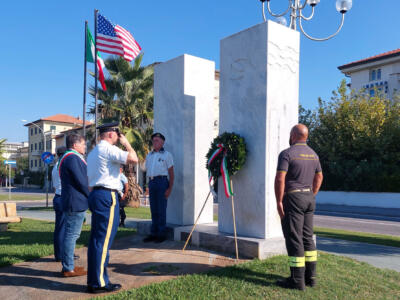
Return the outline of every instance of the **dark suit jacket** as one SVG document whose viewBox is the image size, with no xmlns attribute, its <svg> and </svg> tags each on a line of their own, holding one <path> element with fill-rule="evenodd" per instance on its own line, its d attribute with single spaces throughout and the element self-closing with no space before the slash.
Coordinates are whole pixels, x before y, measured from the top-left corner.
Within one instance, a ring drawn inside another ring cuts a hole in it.
<svg viewBox="0 0 400 300">
<path fill-rule="evenodd" d="M 88 200 L 89 192 L 88 187 L 87 168 L 86 163 L 81 160 L 77 155 L 73 154 L 69 155 L 63 159 L 62 163 L 59 168 L 60 175 L 62 187 L 61 193 L 63 212 L 77 212 L 84 211 L 88 209 Z"/>
</svg>

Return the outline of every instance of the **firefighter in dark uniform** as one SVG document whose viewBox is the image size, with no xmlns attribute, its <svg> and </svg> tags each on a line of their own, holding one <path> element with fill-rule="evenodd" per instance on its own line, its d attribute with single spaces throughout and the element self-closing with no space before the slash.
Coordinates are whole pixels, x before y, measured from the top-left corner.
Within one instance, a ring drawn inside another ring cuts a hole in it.
<svg viewBox="0 0 400 300">
<path fill-rule="evenodd" d="M 289 141 L 290 147 L 279 154 L 278 165 L 275 181 L 275 192 L 277 203 L 278 212 L 281 219 L 282 227 L 288 253 L 291 276 L 276 283 L 282 287 L 295 289 L 304 290 L 306 285 L 314 287 L 316 283 L 316 273 L 317 255 L 316 246 L 313 239 L 313 217 L 315 209 L 315 196 L 318 192 L 322 183 L 323 177 L 321 167 L 318 156 L 306 143 L 308 136 L 308 130 L 306 126 L 302 124 L 298 124 L 292 128 Z"/>
<path fill-rule="evenodd" d="M 100 135 L 100 141 L 94 149 L 89 153 L 87 161 L 87 166 L 89 185 L 91 189 L 89 197 L 89 208 L 92 212 L 91 231 L 88 249 L 88 272 L 87 276 L 88 292 L 93 293 L 112 292 L 120 289 L 122 285 L 110 283 L 107 272 L 107 267 L 109 259 L 109 251 L 118 228 L 119 222 L 119 211 L 118 190 L 120 186 L 120 164 L 138 163 L 137 155 L 124 135 L 120 134 L 118 127 L 118 123 L 110 123 L 98 127 Z M 127 151 L 122 150 L 115 145 L 119 142 Z"/>
</svg>

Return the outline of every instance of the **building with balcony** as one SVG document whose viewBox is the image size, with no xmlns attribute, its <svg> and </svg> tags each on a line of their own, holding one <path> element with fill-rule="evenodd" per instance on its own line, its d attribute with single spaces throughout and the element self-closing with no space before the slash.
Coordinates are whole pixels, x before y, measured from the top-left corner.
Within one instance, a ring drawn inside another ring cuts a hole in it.
<svg viewBox="0 0 400 300">
<path fill-rule="evenodd" d="M 41 158 L 42 152 L 50 152 L 55 154 L 56 148 L 56 137 L 60 132 L 79 127 L 82 127 L 83 123 L 81 119 L 71 116 L 63 114 L 58 114 L 48 117 L 42 118 L 24 125 L 28 128 L 28 141 L 29 147 L 28 151 L 29 161 L 29 171 L 39 171 L 44 170 L 44 164 Z M 87 126 L 92 123 L 86 122 Z"/>
<path fill-rule="evenodd" d="M 20 142 L 22 143 L 16 142 L 7 142 L 7 141 L 3 143 L 3 147 L 2 149 L 3 151 L 2 156 L 6 159 L 11 160 L 15 160 L 21 157 L 25 157 L 28 156 L 28 142 Z"/>
<path fill-rule="evenodd" d="M 356 92 L 363 89 L 371 95 L 369 96 L 374 96 L 376 91 L 383 93 L 387 98 L 392 99 L 394 95 L 400 91 L 400 49 L 387 52 L 352 62 L 338 67 L 338 69 L 348 77 L 350 77 L 351 81 L 349 85 Z"/>
</svg>

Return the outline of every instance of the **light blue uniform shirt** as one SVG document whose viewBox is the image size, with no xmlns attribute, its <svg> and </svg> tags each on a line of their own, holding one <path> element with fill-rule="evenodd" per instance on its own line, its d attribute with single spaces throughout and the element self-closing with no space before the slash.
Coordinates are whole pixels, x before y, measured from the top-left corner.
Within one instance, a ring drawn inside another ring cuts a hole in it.
<svg viewBox="0 0 400 300">
<path fill-rule="evenodd" d="M 87 160 L 87 171 L 89 183 L 89 187 L 100 186 L 107 188 L 118 190 L 120 187 L 120 164 L 126 164 L 128 152 L 122 150 L 116 146 L 111 144 L 105 140 L 101 140 L 97 146 L 89 153 Z"/>
</svg>

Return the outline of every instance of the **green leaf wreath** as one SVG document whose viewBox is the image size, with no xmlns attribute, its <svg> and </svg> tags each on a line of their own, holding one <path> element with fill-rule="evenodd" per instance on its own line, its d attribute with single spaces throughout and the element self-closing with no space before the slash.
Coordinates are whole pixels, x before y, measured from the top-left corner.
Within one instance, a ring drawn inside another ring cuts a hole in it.
<svg viewBox="0 0 400 300">
<path fill-rule="evenodd" d="M 247 152 L 246 145 L 243 137 L 237 134 L 225 132 L 220 135 L 216 137 L 213 141 L 209 150 L 206 156 L 208 162 L 213 154 L 219 149 L 218 145 L 221 144 L 223 145 L 226 156 L 227 171 L 230 176 L 235 174 L 241 169 L 244 164 L 246 160 Z M 222 175 L 221 172 L 221 163 L 224 155 L 219 155 L 210 163 L 210 167 L 206 163 L 206 168 L 210 170 L 211 176 L 215 179 Z"/>
</svg>

